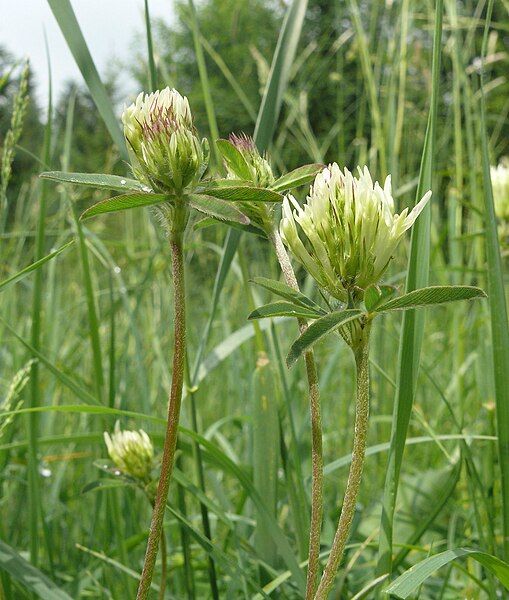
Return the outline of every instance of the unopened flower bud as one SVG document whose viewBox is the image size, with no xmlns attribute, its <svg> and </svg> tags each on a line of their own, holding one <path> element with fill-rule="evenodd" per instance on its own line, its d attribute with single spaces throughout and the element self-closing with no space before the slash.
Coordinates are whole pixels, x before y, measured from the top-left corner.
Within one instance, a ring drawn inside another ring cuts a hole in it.
<svg viewBox="0 0 509 600">
<path fill-rule="evenodd" d="M 378 283 L 387 267 L 402 236 L 413 224 L 431 196 L 429 191 L 409 213 L 407 208 L 398 215 L 394 213 L 394 202 L 391 192 L 390 176 L 386 179 L 384 187 L 373 181 L 367 168 L 359 169 L 359 176 L 355 177 L 345 168 L 343 172 L 335 162 L 317 175 L 303 208 L 291 195 L 286 197 L 283 204 L 283 216 L 280 227 L 282 238 L 294 255 L 304 266 L 322 288 L 338 300 L 346 302 L 351 291 L 366 289 L 369 285 Z"/>
<path fill-rule="evenodd" d="M 152 442 L 144 430 L 134 431 L 127 430 L 121 431 L 118 420 L 115 425 L 114 433 L 111 435 L 105 431 L 104 438 L 110 458 L 121 471 L 135 478 L 145 482 L 149 480 L 153 464 L 154 451 Z"/>
<path fill-rule="evenodd" d="M 238 135 L 233 133 L 229 135 L 229 141 L 242 155 L 248 167 L 251 174 L 250 182 L 257 187 L 263 188 L 271 185 L 275 180 L 271 167 L 266 157 L 260 154 L 253 139 L 245 134 L 242 133 Z M 227 162 L 226 167 L 229 177 L 237 178 L 239 176 L 233 172 Z"/>
<path fill-rule="evenodd" d="M 159 192 L 181 193 L 184 188 L 193 183 L 197 183 L 208 165 L 208 144 L 206 140 L 201 140 L 197 137 L 188 100 L 175 89 L 166 88 L 151 94 L 140 93 L 135 102 L 125 109 L 122 115 L 125 136 L 134 174 L 138 180 Z"/>
<path fill-rule="evenodd" d="M 225 157 L 225 166 L 228 179 L 243 179 L 257 188 L 268 188 L 275 180 L 271 167 L 266 157 L 260 154 L 253 139 L 245 134 L 242 133 L 238 135 L 233 133 L 229 135 L 228 141 L 242 156 L 244 163 L 239 170 L 239 165 L 233 164 Z M 266 231 L 272 228 L 272 214 L 273 206 L 264 202 L 247 202 L 239 203 L 241 209 L 249 218 L 252 224 Z"/>
</svg>

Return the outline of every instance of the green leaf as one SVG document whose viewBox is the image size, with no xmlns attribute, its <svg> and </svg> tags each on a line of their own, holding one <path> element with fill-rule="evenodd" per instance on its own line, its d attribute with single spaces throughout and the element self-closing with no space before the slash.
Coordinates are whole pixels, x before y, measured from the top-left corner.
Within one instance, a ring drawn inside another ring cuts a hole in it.
<svg viewBox="0 0 509 600">
<path fill-rule="evenodd" d="M 106 213 L 116 212 L 133 208 L 150 206 L 161 203 L 168 200 L 170 196 L 162 194 L 136 193 L 132 194 L 119 195 L 99 202 L 84 211 L 80 217 L 80 220 L 101 214 Z"/>
<path fill-rule="evenodd" d="M 492 555 L 476 550 L 465 548 L 457 548 L 448 550 L 423 560 L 412 567 L 400 576 L 387 588 L 387 592 L 394 595 L 399 598 L 404 599 L 408 598 L 432 573 L 441 567 L 461 557 L 470 557 L 474 559 L 496 576 L 502 585 L 509 590 L 509 565 L 498 558 Z"/>
<path fill-rule="evenodd" d="M 112 103 L 105 86 L 101 80 L 81 30 L 77 20 L 70 0 L 48 0 L 49 5 L 78 67 L 81 72 L 96 106 L 112 138 L 118 149 L 122 159 L 128 161 L 128 156 L 125 141 L 118 121 L 114 112 Z"/>
<path fill-rule="evenodd" d="M 6 572 L 14 579 L 20 583 L 25 589 L 36 594 L 40 598 L 47 600 L 73 600 L 68 594 L 54 584 L 49 578 L 19 555 L 12 547 L 0 540 L 0 568 Z"/>
<path fill-rule="evenodd" d="M 397 292 L 396 287 L 384 285 L 379 286 L 375 285 L 371 285 L 366 289 L 364 297 L 364 303 L 367 310 L 371 312 L 377 309 L 380 305 L 394 296 Z"/>
<path fill-rule="evenodd" d="M 404 310 L 412 308 L 434 305 L 463 300 L 486 297 L 485 293 L 482 289 L 471 286 L 432 286 L 418 289 L 388 301 L 377 308 L 377 312 L 382 312 L 390 310 Z"/>
<path fill-rule="evenodd" d="M 283 198 L 282 195 L 277 192 L 268 189 L 251 186 L 229 186 L 219 187 L 215 186 L 209 187 L 205 190 L 207 194 L 224 200 L 234 201 L 255 202 L 264 202 L 273 203 L 282 202 Z"/>
<path fill-rule="evenodd" d="M 324 165 L 319 163 L 315 163 L 302 166 L 284 175 L 278 179 L 271 185 L 271 189 L 275 191 L 282 192 L 287 191 L 306 184 L 310 183 L 315 177 L 324 167 Z"/>
<path fill-rule="evenodd" d="M 242 154 L 229 140 L 221 139 L 216 141 L 217 149 L 228 166 L 240 179 L 249 181 L 251 179 L 252 175 L 248 165 Z"/>
<path fill-rule="evenodd" d="M 51 171 L 49 172 L 44 172 L 39 175 L 42 178 L 60 182 L 86 186 L 102 189 L 109 189 L 119 191 L 126 191 L 124 190 L 151 192 L 151 190 L 136 180 L 131 178 L 122 177 L 114 175 L 102 174 L 78 173 L 70 173 L 58 171 Z"/>
<path fill-rule="evenodd" d="M 245 225 L 232 221 L 226 221 L 230 227 L 231 227 L 246 233 L 256 235 L 262 238 L 267 239 L 265 232 L 260 228 L 253 224 Z M 193 226 L 193 230 L 196 231 L 212 226 L 217 225 L 220 223 L 217 218 L 207 216 L 198 220 Z"/>
<path fill-rule="evenodd" d="M 250 222 L 248 217 L 242 213 L 233 205 L 220 199 L 204 194 L 190 194 L 188 197 L 190 205 L 197 210 L 207 215 L 222 221 L 239 223 L 247 226 Z"/>
<path fill-rule="evenodd" d="M 81 490 L 81 494 L 85 494 L 92 491 L 103 491 L 123 487 L 130 485 L 124 480 L 120 479 L 102 478 L 104 479 L 97 480 L 90 482 L 84 486 Z"/>
<path fill-rule="evenodd" d="M 355 309 L 349 309 L 341 311 L 335 311 L 324 316 L 312 323 L 308 328 L 292 345 L 288 354 L 286 361 L 289 368 L 295 363 L 302 354 L 310 349 L 314 344 L 332 331 L 345 324 L 359 318 L 363 315 L 362 311 Z"/>
<path fill-rule="evenodd" d="M 56 250 L 39 260 L 34 262 L 5 280 L 0 282 L 0 291 L 12 285 L 25 278 L 28 274 L 42 266 L 45 263 L 56 257 L 74 243 L 74 240 L 71 241 L 65 244 Z"/>
<path fill-rule="evenodd" d="M 327 314 L 319 305 L 299 291 L 297 291 L 283 283 L 276 280 L 260 277 L 255 277 L 252 281 L 256 284 L 264 288 L 289 301 L 302 307 L 316 311 L 322 315 Z"/>
<path fill-rule="evenodd" d="M 300 306 L 292 303 L 279 301 L 262 306 L 256 309 L 249 314 L 248 319 L 255 319 L 270 318 L 280 316 L 286 316 L 308 318 L 316 318 L 321 316 L 321 313 L 309 308 Z"/>
</svg>

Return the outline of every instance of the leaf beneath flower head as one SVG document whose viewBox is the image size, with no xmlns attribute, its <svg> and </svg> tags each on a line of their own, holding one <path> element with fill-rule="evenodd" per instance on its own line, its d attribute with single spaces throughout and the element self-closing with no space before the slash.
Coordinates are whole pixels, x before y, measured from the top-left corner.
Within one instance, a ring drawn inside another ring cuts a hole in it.
<svg viewBox="0 0 509 600">
<path fill-rule="evenodd" d="M 324 316 L 313 322 L 303 334 L 292 344 L 286 360 L 287 366 L 290 368 L 298 359 L 301 355 L 311 349 L 312 346 L 332 331 L 347 323 L 359 318 L 365 313 L 356 309 L 348 309 L 341 311 L 335 311 Z"/>
<path fill-rule="evenodd" d="M 138 207 L 142 207 L 154 205 L 169 200 L 169 195 L 161 194 L 137 193 L 139 194 L 133 194 L 119 195 L 109 199 L 104 200 L 90 207 L 81 214 L 80 220 L 100 214 L 107 213 L 116 212 Z"/>
<path fill-rule="evenodd" d="M 253 234 L 266 240 L 267 236 L 263 230 L 252 223 L 246 225 L 233 221 L 226 221 L 230 227 L 237 229 L 241 231 L 249 234 Z M 221 222 L 216 218 L 206 216 L 197 221 L 193 226 L 193 230 L 196 231 L 215 225 Z"/>
<path fill-rule="evenodd" d="M 253 279 L 254 283 L 274 293 L 279 296 L 288 300 L 292 303 L 317 312 L 323 315 L 327 313 L 316 303 L 301 292 L 294 289 L 279 281 L 261 277 L 257 277 Z"/>
<path fill-rule="evenodd" d="M 249 218 L 231 204 L 220 199 L 204 194 L 191 194 L 187 196 L 190 205 L 197 210 L 207 215 L 222 221 L 239 223 L 247 226 L 250 222 Z"/>
<path fill-rule="evenodd" d="M 257 202 L 263 202 L 274 203 L 283 201 L 283 196 L 277 192 L 264 188 L 260 188 L 252 186 L 229 186 L 221 187 L 213 186 L 206 189 L 207 194 L 225 200 L 234 201 Z"/>
<path fill-rule="evenodd" d="M 383 303 L 387 301 L 395 295 L 397 291 L 395 287 L 386 285 L 371 285 L 366 290 L 364 296 L 364 303 L 368 311 L 374 311 Z"/>
<path fill-rule="evenodd" d="M 271 189 L 275 191 L 282 192 L 288 191 L 297 187 L 310 183 L 315 177 L 324 167 L 324 165 L 320 163 L 315 163 L 302 166 L 282 176 L 271 185 Z"/>
<path fill-rule="evenodd" d="M 418 289 L 393 299 L 379 306 L 375 311 L 382 312 L 392 310 L 402 310 L 446 303 L 461 300 L 466 300 L 486 297 L 485 293 L 482 289 L 471 286 L 432 286 Z"/>
<path fill-rule="evenodd" d="M 150 188 L 133 179 L 114 175 L 104 174 L 78 173 L 71 173 L 55 171 L 45 172 L 40 174 L 40 178 L 48 179 L 64 183 L 68 183 L 103 189 L 108 189 L 120 191 L 136 191 L 151 192 Z"/>
<path fill-rule="evenodd" d="M 261 306 L 250 313 L 247 319 L 256 319 L 269 318 L 281 316 L 289 316 L 315 319 L 321 316 L 321 313 L 315 310 L 288 302 L 279 301 Z"/>
<path fill-rule="evenodd" d="M 232 172 L 233 171 L 240 179 L 247 180 L 251 180 L 252 175 L 248 165 L 242 154 L 230 141 L 222 139 L 216 140 L 216 147 Z"/>
</svg>

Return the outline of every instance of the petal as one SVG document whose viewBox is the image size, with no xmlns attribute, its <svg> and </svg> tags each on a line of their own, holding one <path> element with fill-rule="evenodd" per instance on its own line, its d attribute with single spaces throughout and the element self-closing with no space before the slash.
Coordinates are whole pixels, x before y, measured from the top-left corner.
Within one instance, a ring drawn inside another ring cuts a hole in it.
<svg viewBox="0 0 509 600">
<path fill-rule="evenodd" d="M 432 195 L 432 191 L 430 189 L 423 197 L 419 202 L 412 210 L 406 218 L 405 221 L 405 230 L 409 229 L 414 223 L 417 218 L 427 204 Z"/>
</svg>

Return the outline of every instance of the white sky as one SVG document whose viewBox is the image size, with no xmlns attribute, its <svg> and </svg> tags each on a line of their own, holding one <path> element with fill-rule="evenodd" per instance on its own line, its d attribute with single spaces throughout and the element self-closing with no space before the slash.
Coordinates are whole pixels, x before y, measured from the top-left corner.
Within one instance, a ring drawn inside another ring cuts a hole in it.
<svg viewBox="0 0 509 600">
<path fill-rule="evenodd" d="M 82 77 L 69 50 L 46 0 L 0 0 L 0 44 L 17 57 L 29 57 L 37 87 L 37 98 L 41 107 L 45 106 L 48 87 L 48 78 L 44 37 L 44 31 L 48 39 L 52 71 L 54 98 L 57 99 L 65 81 L 71 78 L 83 83 Z M 90 51 L 100 74 L 104 74 L 114 59 L 125 59 L 128 55 L 136 32 L 142 32 L 144 28 L 144 0 L 71 0 L 77 18 Z M 160 16 L 171 22 L 173 15 L 173 0 L 150 0 L 149 5 L 151 17 Z"/>
</svg>

